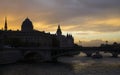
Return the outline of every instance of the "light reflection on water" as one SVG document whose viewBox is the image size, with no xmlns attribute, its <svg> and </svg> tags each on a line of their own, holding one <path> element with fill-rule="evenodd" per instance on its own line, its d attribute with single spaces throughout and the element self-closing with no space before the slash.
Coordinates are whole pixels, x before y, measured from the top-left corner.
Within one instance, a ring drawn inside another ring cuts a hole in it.
<svg viewBox="0 0 120 75">
<path fill-rule="evenodd" d="M 85 64 L 87 65 L 75 64 L 73 65 L 75 74 L 78 75 L 120 75 L 120 64 L 107 64 L 101 63 L 97 64 L 99 63 L 95 63 L 93 64 Z"/>
<path fill-rule="evenodd" d="M 1 72 L 0 75 L 120 75 L 120 58 L 117 58 L 105 57 L 102 59 L 95 59 L 89 58 L 84 56 L 84 54 L 80 56 L 70 57 L 61 57 L 57 60 L 63 63 L 45 63 L 23 64 L 14 64 L 1 66 L 0 71 Z"/>
<path fill-rule="evenodd" d="M 65 63 L 71 63 L 72 65 L 72 67 L 74 71 L 75 75 L 120 75 L 120 56 L 117 58 L 112 58 L 110 53 L 105 53 L 107 54 L 101 53 L 103 56 L 103 58 L 101 59 L 94 59 L 90 57 L 85 57 L 85 53 L 84 55 L 83 53 L 79 55 L 74 57 L 74 58 L 69 57 L 59 58 L 59 61 L 61 61 Z"/>
<path fill-rule="evenodd" d="M 100 53 L 104 56 L 103 57 L 102 59 L 94 59 L 90 57 L 85 57 L 87 56 L 83 53 L 81 53 L 81 54 L 74 57 L 60 57 L 58 60 L 65 63 L 75 63 L 86 64 L 99 63 L 110 63 L 108 64 L 118 63 L 119 65 L 120 61 L 120 56 L 117 58 L 110 57 L 113 56 L 109 53 Z"/>
</svg>

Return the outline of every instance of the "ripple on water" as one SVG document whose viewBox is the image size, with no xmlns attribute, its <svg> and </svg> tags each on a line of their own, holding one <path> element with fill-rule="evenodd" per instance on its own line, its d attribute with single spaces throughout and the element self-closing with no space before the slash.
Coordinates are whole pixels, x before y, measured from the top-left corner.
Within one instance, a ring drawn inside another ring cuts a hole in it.
<svg viewBox="0 0 120 75">
<path fill-rule="evenodd" d="M 57 64 L 45 63 L 41 63 L 39 64 L 16 64 L 4 66 L 2 69 L 3 74 L 1 75 L 73 75 L 73 72 L 69 69 L 68 65 L 64 64 Z"/>
<path fill-rule="evenodd" d="M 74 71 L 76 75 L 120 75 L 120 64 L 110 64 L 98 63 L 95 63 L 91 64 L 84 65 L 78 64 L 73 64 Z"/>
<path fill-rule="evenodd" d="M 0 66 L 0 70 L 2 75 L 120 75 L 120 62 L 118 57 L 117 59 L 111 58 L 105 58 L 98 60 L 99 59 L 95 59 L 84 57 L 80 57 L 76 56 L 78 57 L 65 57 L 59 58 L 59 61 L 63 63 L 59 64 L 61 63 L 52 64 L 54 63 L 40 63 L 34 64 L 36 63 L 32 64 L 20 64 L 22 63 L 8 65 L 4 66 Z"/>
</svg>

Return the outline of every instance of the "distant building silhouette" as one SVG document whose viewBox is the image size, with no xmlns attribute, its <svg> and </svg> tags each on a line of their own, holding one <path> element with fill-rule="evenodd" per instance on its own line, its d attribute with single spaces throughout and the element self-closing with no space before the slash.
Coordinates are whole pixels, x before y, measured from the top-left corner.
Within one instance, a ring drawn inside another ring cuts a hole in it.
<svg viewBox="0 0 120 75">
<path fill-rule="evenodd" d="M 62 34 L 62 32 L 59 24 L 58 27 L 56 34 L 57 36 L 61 36 Z"/>
<path fill-rule="evenodd" d="M 21 31 L 25 32 L 29 32 L 33 31 L 33 25 L 31 21 L 27 18 L 26 17 L 25 22 L 24 20 L 21 27 Z"/>
<path fill-rule="evenodd" d="M 3 44 L 4 46 L 8 45 L 6 46 L 15 47 L 73 47 L 74 45 L 74 38 L 71 36 L 73 35 L 67 34 L 67 36 L 62 35 L 62 31 L 60 27 L 60 25 L 58 25 L 58 30 L 57 28 L 56 34 L 52 34 L 39 31 L 35 30 L 31 20 L 28 18 L 26 18 L 23 22 L 21 26 L 21 31 L 17 30 L 17 31 L 8 30 L 7 19 L 5 16 L 5 21 L 4 30 L 0 30 L 0 40 Z"/>
<path fill-rule="evenodd" d="M 4 28 L 6 32 L 7 30 L 7 17 L 5 17 L 5 25 Z"/>
<path fill-rule="evenodd" d="M 56 34 L 57 35 L 57 39 L 58 39 L 60 44 L 58 45 L 61 47 L 73 47 L 74 45 L 74 38 L 71 36 L 73 35 L 67 34 L 67 36 L 62 35 L 62 32 L 59 24 L 58 27 Z"/>
</svg>

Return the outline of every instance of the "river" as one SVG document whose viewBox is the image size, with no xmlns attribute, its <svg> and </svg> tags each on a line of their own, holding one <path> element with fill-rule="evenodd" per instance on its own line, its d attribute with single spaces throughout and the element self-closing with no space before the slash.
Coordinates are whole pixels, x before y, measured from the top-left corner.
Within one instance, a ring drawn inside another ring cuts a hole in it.
<svg viewBox="0 0 120 75">
<path fill-rule="evenodd" d="M 30 64 L 23 63 L 19 63 L 4 65 L 0 65 L 0 75 L 120 75 L 120 58 L 114 58 L 107 56 L 106 56 L 102 59 L 94 59 L 83 56 L 78 56 L 80 55 L 73 57 L 61 57 L 58 59 L 59 63 L 28 63 Z"/>
</svg>

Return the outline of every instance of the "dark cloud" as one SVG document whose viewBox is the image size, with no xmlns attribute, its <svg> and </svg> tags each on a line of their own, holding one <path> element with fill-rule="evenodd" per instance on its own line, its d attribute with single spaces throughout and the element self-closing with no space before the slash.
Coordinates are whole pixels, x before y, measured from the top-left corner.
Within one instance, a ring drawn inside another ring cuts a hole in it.
<svg viewBox="0 0 120 75">
<path fill-rule="evenodd" d="M 46 21 L 44 22 L 48 25 L 50 25 L 59 23 L 63 23 L 65 25 L 74 25 L 76 26 L 71 29 L 74 30 L 84 30 L 101 31 L 119 31 L 119 26 L 113 26 L 105 24 L 92 25 L 86 24 L 82 24 L 84 23 L 90 20 L 85 20 L 88 18 L 96 19 L 100 19 L 115 18 L 120 18 L 120 14 L 119 16 L 120 10 L 120 0 L 1 0 L 0 3 L 0 13 L 3 15 L 14 15 L 15 19 L 16 18 L 23 16 L 23 18 L 28 16 L 31 17 L 34 22 Z M 76 19 L 76 18 L 80 18 L 81 19 Z M 73 20 L 75 21 L 72 21 Z"/>
<path fill-rule="evenodd" d="M 119 8 L 120 4 L 119 6 L 120 1 L 118 0 L 77 0 L 79 1 L 85 4 L 87 4 L 85 5 L 91 7 L 96 8 Z"/>
<path fill-rule="evenodd" d="M 120 31 L 120 24 L 119 26 L 115 26 L 104 24 L 100 24 L 96 25 L 78 25 L 73 27 L 67 30 L 78 31 L 90 31 L 103 32 L 109 32 L 107 33 L 111 32 L 115 32 Z"/>
</svg>

